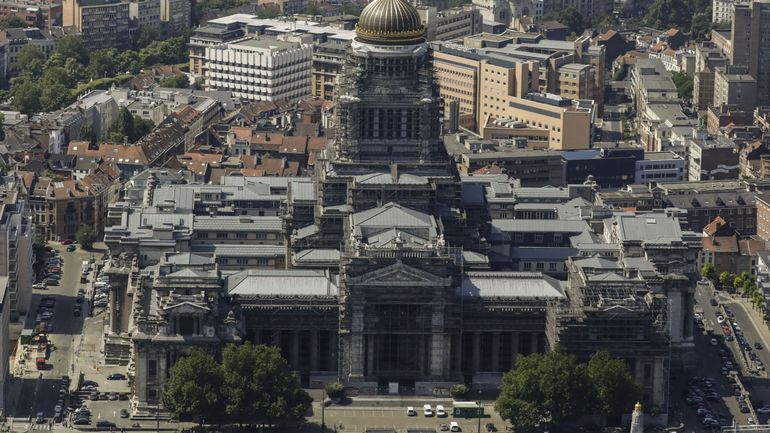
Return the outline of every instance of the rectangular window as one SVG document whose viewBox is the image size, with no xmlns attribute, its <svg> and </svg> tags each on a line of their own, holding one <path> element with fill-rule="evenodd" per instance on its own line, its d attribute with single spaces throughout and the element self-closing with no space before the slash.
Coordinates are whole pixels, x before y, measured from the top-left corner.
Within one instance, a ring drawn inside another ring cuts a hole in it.
<svg viewBox="0 0 770 433">
<path fill-rule="evenodd" d="M 555 233 L 553 236 L 553 240 L 555 244 L 561 244 L 563 241 L 563 235 L 560 233 Z"/>
<path fill-rule="evenodd" d="M 216 236 L 217 239 L 227 239 L 228 235 L 228 233 L 217 233 Z"/>
<path fill-rule="evenodd" d="M 537 243 L 543 243 L 544 237 L 543 233 L 535 233 L 534 238 L 534 242 Z"/>
<path fill-rule="evenodd" d="M 149 359 L 151 360 L 148 360 L 148 378 L 156 378 L 157 376 L 157 361 L 153 359 Z"/>
<path fill-rule="evenodd" d="M 267 238 L 267 234 L 263 232 L 257 232 L 256 235 L 256 239 L 265 239 Z"/>
<path fill-rule="evenodd" d="M 257 258 L 256 260 L 256 264 L 260 266 L 266 266 L 270 263 L 269 262 L 267 258 Z"/>
<path fill-rule="evenodd" d="M 236 236 L 237 239 L 247 239 L 248 237 L 248 233 L 237 233 Z"/>
<path fill-rule="evenodd" d="M 525 262 L 523 265 L 523 270 L 526 271 L 531 271 L 531 269 L 532 267 L 530 262 Z"/>
<path fill-rule="evenodd" d="M 540 263 L 536 263 L 536 270 L 539 271 L 543 271 L 544 269 L 544 264 L 539 262 Z"/>
<path fill-rule="evenodd" d="M 248 263 L 248 258 L 237 258 L 236 261 L 237 264 L 240 265 L 247 265 Z"/>
</svg>

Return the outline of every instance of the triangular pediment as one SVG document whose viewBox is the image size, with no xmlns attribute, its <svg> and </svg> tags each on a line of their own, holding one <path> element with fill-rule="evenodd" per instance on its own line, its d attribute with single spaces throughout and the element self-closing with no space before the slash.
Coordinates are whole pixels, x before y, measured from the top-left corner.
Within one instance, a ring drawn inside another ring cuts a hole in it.
<svg viewBox="0 0 770 433">
<path fill-rule="evenodd" d="M 208 312 L 209 308 L 187 301 L 184 302 L 165 307 L 164 310 L 170 313 L 185 315 L 186 314 L 200 314 Z"/>
<path fill-rule="evenodd" d="M 353 277 L 349 277 L 347 281 L 348 286 L 444 286 L 450 283 L 452 279 L 437 276 L 426 271 L 409 266 L 399 261 L 394 264 L 368 273 Z"/>
</svg>

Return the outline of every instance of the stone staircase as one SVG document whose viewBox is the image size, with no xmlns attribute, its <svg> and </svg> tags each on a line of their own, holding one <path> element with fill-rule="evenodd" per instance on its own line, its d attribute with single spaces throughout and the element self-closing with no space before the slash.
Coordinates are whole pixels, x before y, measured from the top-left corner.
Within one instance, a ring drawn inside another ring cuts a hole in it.
<svg viewBox="0 0 770 433">
<path fill-rule="evenodd" d="M 131 358 L 131 344 L 130 337 L 113 335 L 107 335 L 105 338 L 104 351 L 105 363 L 108 365 L 119 365 L 124 366 L 128 365 Z"/>
</svg>

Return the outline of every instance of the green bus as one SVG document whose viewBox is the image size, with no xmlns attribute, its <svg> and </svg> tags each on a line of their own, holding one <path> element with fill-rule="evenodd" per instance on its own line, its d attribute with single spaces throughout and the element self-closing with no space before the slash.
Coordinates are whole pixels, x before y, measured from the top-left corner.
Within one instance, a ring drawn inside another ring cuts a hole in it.
<svg viewBox="0 0 770 433">
<path fill-rule="evenodd" d="M 478 418 L 484 416 L 484 407 L 477 402 L 453 402 L 453 411 L 452 413 L 453 417 L 464 418 Z"/>
</svg>

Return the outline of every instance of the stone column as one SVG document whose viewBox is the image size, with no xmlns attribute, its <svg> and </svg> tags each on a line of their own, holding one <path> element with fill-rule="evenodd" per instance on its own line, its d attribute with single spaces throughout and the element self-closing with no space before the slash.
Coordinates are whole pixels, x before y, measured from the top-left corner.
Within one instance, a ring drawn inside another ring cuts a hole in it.
<svg viewBox="0 0 770 433">
<path fill-rule="evenodd" d="M 318 330 L 312 330 L 311 333 L 310 351 L 311 371 L 319 371 L 319 334 Z"/>
<path fill-rule="evenodd" d="M 291 361 L 291 365 L 293 370 L 298 371 L 300 370 L 299 365 L 299 346 L 300 332 L 296 330 L 292 330 L 292 340 Z"/>
<path fill-rule="evenodd" d="M 664 365 L 664 358 L 658 357 L 654 359 L 653 367 L 652 400 L 652 404 L 659 406 L 666 404 L 666 381 Z"/>
<path fill-rule="evenodd" d="M 445 371 L 444 367 L 446 362 L 448 346 L 447 341 L 448 339 L 446 335 L 434 333 L 430 336 L 431 342 L 430 375 L 433 378 L 440 378 L 445 375 Z"/>
<path fill-rule="evenodd" d="M 426 358 L 425 337 L 423 334 L 412 337 L 415 339 L 418 346 L 418 363 L 421 379 L 423 379 L 425 375 L 425 362 Z"/>
<path fill-rule="evenodd" d="M 516 359 L 519 352 L 519 333 L 514 331 L 511 336 L 511 355 L 512 359 L 511 362 L 511 366 L 514 367 L 515 365 Z"/>
<path fill-rule="evenodd" d="M 683 310 L 683 305 L 682 293 L 677 290 L 669 290 L 667 294 L 668 298 L 670 319 L 669 322 L 670 330 L 669 330 L 671 342 L 674 343 L 678 343 L 682 341 L 684 318 L 687 314 Z"/>
<path fill-rule="evenodd" d="M 472 366 L 473 374 L 479 373 L 480 368 L 480 356 L 481 336 L 481 332 L 475 332 L 473 340 L 473 353 Z"/>
<path fill-rule="evenodd" d="M 330 340 L 329 351 L 330 351 L 329 356 L 330 361 L 329 366 L 329 371 L 336 371 L 339 369 L 338 364 L 338 353 L 339 349 L 338 344 L 338 337 L 337 332 L 332 330 L 333 331 L 329 331 L 330 335 L 329 342 Z"/>
<path fill-rule="evenodd" d="M 500 369 L 499 363 L 500 341 L 500 332 L 492 332 L 492 371 L 497 373 Z"/>
<path fill-rule="evenodd" d="M 431 325 L 432 333 L 430 337 L 430 361 L 429 365 L 430 371 L 429 373 L 432 378 L 438 378 L 442 377 L 446 374 L 448 369 L 445 367 L 448 363 L 448 348 L 447 337 L 444 333 L 444 304 L 435 304 L 432 309 Z"/>
<path fill-rule="evenodd" d="M 459 333 L 455 339 L 452 339 L 456 342 L 451 347 L 452 354 L 455 358 L 455 362 L 456 370 L 451 373 L 454 374 L 462 374 L 463 370 L 462 365 L 462 333 Z"/>
<path fill-rule="evenodd" d="M 273 338 L 272 345 L 277 347 L 281 350 L 281 330 L 279 329 L 274 329 L 272 332 Z"/>
<path fill-rule="evenodd" d="M 352 305 L 352 311 L 351 338 L 351 363 L 350 372 L 351 378 L 363 379 L 364 362 L 363 331 L 364 327 L 363 316 L 364 305 Z"/>
<path fill-rule="evenodd" d="M 531 353 L 538 353 L 539 349 L 539 345 L 540 335 L 538 332 L 533 332 L 531 335 Z"/>
<path fill-rule="evenodd" d="M 368 377 L 373 376 L 374 371 L 375 351 L 375 341 L 376 337 L 373 335 L 366 335 L 366 345 L 367 365 L 365 375 Z"/>
</svg>

